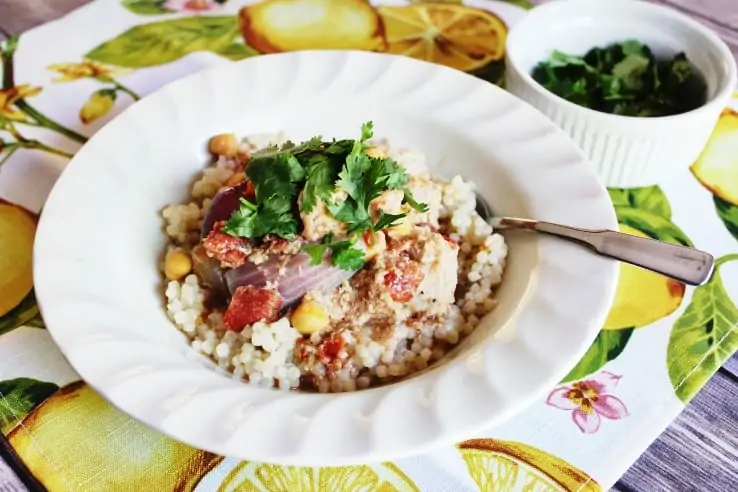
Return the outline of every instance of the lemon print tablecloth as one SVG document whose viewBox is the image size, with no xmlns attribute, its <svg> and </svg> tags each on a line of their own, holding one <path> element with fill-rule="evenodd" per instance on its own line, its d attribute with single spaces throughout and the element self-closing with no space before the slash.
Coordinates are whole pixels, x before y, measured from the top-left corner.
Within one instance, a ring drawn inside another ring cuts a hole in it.
<svg viewBox="0 0 738 492">
<path fill-rule="evenodd" d="M 2 47 L 0 104 L 0 454 L 23 477 L 27 487 L 60 491 L 476 491 L 589 491 L 609 488 L 738 346 L 738 111 L 726 108 L 705 151 L 689 171 L 649 188 L 609 190 L 624 232 L 707 249 L 718 258 L 716 274 L 707 285 L 695 289 L 630 266 L 623 266 L 616 302 L 603 329 L 581 361 L 549 395 L 504 425 L 430 454 L 396 462 L 323 469 L 281 467 L 214 456 L 163 437 L 120 414 L 85 385 L 63 359 L 44 328 L 34 299 L 31 270 L 32 245 L 38 214 L 53 183 L 70 158 L 91 135 L 136 100 L 171 81 L 201 69 L 267 53 L 309 48 L 351 48 L 397 53 L 445 64 L 499 84 L 503 73 L 504 44 L 508 28 L 526 14 L 527 1 L 460 0 L 443 2 L 339 0 L 98 0 L 64 18 L 10 39 Z"/>
</svg>

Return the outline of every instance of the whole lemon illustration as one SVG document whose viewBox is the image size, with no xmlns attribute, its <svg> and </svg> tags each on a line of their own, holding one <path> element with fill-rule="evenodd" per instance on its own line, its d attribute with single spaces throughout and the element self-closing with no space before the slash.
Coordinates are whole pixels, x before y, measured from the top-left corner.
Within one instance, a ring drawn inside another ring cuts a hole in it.
<svg viewBox="0 0 738 492">
<path fill-rule="evenodd" d="M 307 49 L 344 49 L 373 50 L 382 49 L 385 44 L 382 34 L 382 22 L 374 9 L 366 0 L 266 0 L 243 8 L 239 12 L 240 26 L 246 44 L 263 53 L 271 53 Z"/>
<path fill-rule="evenodd" d="M 36 228 L 36 217 L 29 212 L 15 205 L 0 200 L 0 273 L 0 318 L 20 303 L 32 289 L 32 257 L 33 245 Z"/>
<path fill-rule="evenodd" d="M 467 466 L 468 472 L 480 491 L 572 492 L 601 492 L 601 486 L 589 476 L 563 460 L 531 446 L 516 442 L 488 439 L 473 439 L 461 443 L 457 446 Z"/>
<path fill-rule="evenodd" d="M 162 436 L 142 425 L 135 422 L 106 402 L 82 381 L 67 386 L 45 401 L 25 418 L 7 437 L 11 445 L 29 469 L 51 492 L 122 491 L 191 491 L 196 487 L 201 478 L 219 462 L 221 458 Z"/>
<path fill-rule="evenodd" d="M 691 171 L 699 181 L 715 195 L 725 201 L 738 206 L 738 112 L 731 109 L 725 109 L 721 115 L 706 146 L 701 154 L 691 167 Z"/>
<path fill-rule="evenodd" d="M 383 20 L 388 52 L 415 58 L 444 65 L 464 71 L 471 71 L 503 58 L 507 32 L 507 27 L 499 17 L 488 11 L 467 6 L 447 3 L 431 3 L 405 6 L 381 6 L 377 9 Z"/>
<path fill-rule="evenodd" d="M 621 262 L 620 275 L 614 302 L 604 325 L 603 329 L 618 329 L 643 327 L 660 319 L 674 312 L 681 304 L 685 291 L 685 285 L 679 282 L 647 270 Z M 628 225 L 619 224 L 620 232 L 641 237 L 648 237 L 645 233 Z"/>
<path fill-rule="evenodd" d="M 241 491 L 258 492 L 280 492 L 293 491 L 298 492 L 343 491 L 383 492 L 419 492 L 419 488 L 396 466 L 390 463 L 380 463 L 368 465 L 317 468 L 282 466 L 248 462 L 242 462 L 232 470 L 219 487 L 218 492 L 237 492 Z"/>
</svg>

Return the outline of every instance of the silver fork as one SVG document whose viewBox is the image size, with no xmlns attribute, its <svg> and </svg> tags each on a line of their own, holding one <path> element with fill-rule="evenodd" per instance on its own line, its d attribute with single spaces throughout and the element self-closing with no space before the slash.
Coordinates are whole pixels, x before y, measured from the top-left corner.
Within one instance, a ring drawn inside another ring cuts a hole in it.
<svg viewBox="0 0 738 492">
<path fill-rule="evenodd" d="M 708 281 L 714 268 L 714 257 L 708 253 L 695 249 L 609 230 L 586 230 L 547 222 L 528 219 L 495 216 L 491 208 L 484 198 L 476 194 L 476 211 L 497 230 L 520 230 L 540 232 L 576 242 L 601 255 L 644 268 L 669 277 L 689 285 L 698 286 Z"/>
</svg>

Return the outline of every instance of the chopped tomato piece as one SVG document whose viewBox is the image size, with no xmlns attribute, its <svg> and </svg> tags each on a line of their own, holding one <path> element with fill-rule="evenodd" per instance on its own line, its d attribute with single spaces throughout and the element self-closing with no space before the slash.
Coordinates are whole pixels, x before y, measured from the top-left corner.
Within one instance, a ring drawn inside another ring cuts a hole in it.
<svg viewBox="0 0 738 492">
<path fill-rule="evenodd" d="M 322 341 L 318 347 L 317 353 L 318 357 L 323 363 L 328 364 L 335 360 L 340 352 L 344 347 L 345 341 L 340 334 L 334 334 Z"/>
<path fill-rule="evenodd" d="M 375 240 L 375 236 L 373 231 L 367 230 L 363 232 L 362 237 L 366 245 L 370 247 L 374 245 Z"/>
<path fill-rule="evenodd" d="M 241 286 L 236 289 L 232 297 L 223 319 L 224 325 L 230 330 L 241 332 L 244 327 L 260 321 L 271 322 L 275 321 L 278 317 L 283 301 L 279 293 L 271 289 L 259 288 L 251 286 Z"/>
<path fill-rule="evenodd" d="M 248 245 L 245 239 L 232 236 L 221 231 L 225 223 L 224 221 L 217 222 L 208 235 L 202 242 L 202 244 L 208 257 L 216 259 L 220 262 L 222 267 L 227 268 L 235 268 L 241 266 L 246 262 L 249 251 Z"/>
<path fill-rule="evenodd" d="M 248 179 L 246 182 L 246 188 L 244 193 L 244 197 L 247 199 L 251 200 L 251 199 L 255 198 L 255 189 L 252 182 Z"/>
<path fill-rule="evenodd" d="M 402 259 L 393 266 L 393 270 L 384 275 L 384 282 L 392 299 L 398 302 L 408 302 L 412 300 L 424 276 L 420 269 L 419 265 L 415 262 L 410 261 L 406 259 Z"/>
</svg>

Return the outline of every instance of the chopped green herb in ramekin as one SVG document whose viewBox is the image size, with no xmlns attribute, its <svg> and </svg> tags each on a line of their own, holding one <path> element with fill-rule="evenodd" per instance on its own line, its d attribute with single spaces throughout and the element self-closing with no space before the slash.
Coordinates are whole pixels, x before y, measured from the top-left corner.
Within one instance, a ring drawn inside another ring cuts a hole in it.
<svg viewBox="0 0 738 492">
<path fill-rule="evenodd" d="M 635 40 L 630 40 L 603 47 L 592 48 L 584 56 L 570 55 L 555 50 L 546 61 L 540 62 L 532 72 L 533 78 L 549 91 L 575 104 L 601 112 L 619 115 L 643 117 L 667 116 L 688 112 L 705 104 L 707 97 L 707 86 L 702 76 L 691 64 L 684 53 L 679 53 L 667 60 L 656 59 L 649 47 Z"/>
</svg>

